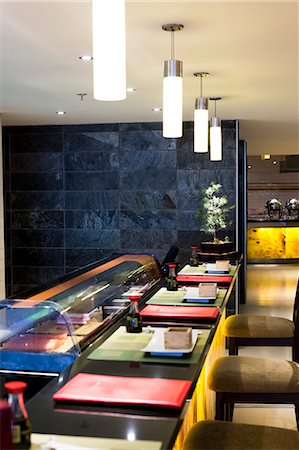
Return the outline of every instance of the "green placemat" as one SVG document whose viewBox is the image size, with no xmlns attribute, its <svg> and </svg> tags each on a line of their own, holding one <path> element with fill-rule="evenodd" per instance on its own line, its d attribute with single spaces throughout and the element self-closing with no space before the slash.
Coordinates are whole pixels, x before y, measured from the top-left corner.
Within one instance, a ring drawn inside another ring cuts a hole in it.
<svg viewBox="0 0 299 450">
<path fill-rule="evenodd" d="M 147 353 L 140 351 L 140 350 L 148 345 L 153 336 L 155 327 L 151 327 L 150 332 L 143 331 L 142 333 L 127 333 L 125 327 L 121 326 L 101 345 L 88 356 L 88 359 L 93 360 L 127 361 L 142 362 L 168 363 L 179 364 L 193 364 L 197 363 L 200 357 L 211 331 L 206 329 L 199 330 L 201 333 L 198 338 L 192 354 L 187 354 L 182 357 L 156 356 L 151 356 Z"/>
<path fill-rule="evenodd" d="M 184 298 L 185 292 L 184 288 L 179 288 L 178 291 L 168 291 L 163 286 L 159 291 L 152 296 L 146 303 L 147 304 L 169 305 L 176 306 L 195 306 L 206 307 L 204 306 L 211 307 L 216 306 L 221 307 L 226 293 L 227 289 L 218 289 L 217 297 L 215 301 L 211 303 L 188 302 L 184 302 Z"/>
<path fill-rule="evenodd" d="M 184 266 L 178 273 L 178 275 L 195 275 L 216 276 L 233 276 L 236 270 L 236 266 L 230 266 L 230 269 L 228 273 L 211 273 L 205 272 L 205 264 L 203 264 L 196 267 L 192 267 L 189 265 Z"/>
</svg>

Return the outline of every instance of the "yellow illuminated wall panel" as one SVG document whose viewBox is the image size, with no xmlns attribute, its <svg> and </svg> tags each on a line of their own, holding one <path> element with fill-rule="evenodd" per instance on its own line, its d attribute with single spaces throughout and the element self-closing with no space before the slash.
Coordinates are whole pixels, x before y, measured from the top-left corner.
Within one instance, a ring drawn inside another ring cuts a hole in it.
<svg viewBox="0 0 299 450">
<path fill-rule="evenodd" d="M 299 258 L 299 227 L 277 228 L 267 228 L 249 228 L 247 235 L 247 249 L 248 259 L 274 259 L 295 258 Z"/>
</svg>

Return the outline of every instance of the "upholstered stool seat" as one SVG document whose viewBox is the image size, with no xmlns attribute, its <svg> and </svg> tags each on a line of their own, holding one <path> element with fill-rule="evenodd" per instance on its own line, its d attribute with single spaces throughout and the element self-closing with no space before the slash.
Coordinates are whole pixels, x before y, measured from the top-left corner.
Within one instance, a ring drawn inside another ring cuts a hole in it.
<svg viewBox="0 0 299 450">
<path fill-rule="evenodd" d="M 232 420 L 233 409 L 235 403 L 288 404 L 294 404 L 296 414 L 297 426 L 299 426 L 299 365 L 292 361 L 287 361 L 278 359 L 260 358 L 245 356 L 227 356 L 218 358 L 212 365 L 208 377 L 208 388 L 216 392 L 216 419 L 225 420 Z"/>
<path fill-rule="evenodd" d="M 239 346 L 288 346 L 292 347 L 292 359 L 299 362 L 299 278 L 298 281 L 294 300 L 293 317 L 293 321 L 285 318 L 261 315 L 239 314 L 227 317 L 224 323 L 223 330 L 223 334 L 227 337 L 228 345 L 229 355 L 238 355 Z"/>
<path fill-rule="evenodd" d="M 195 424 L 190 430 L 183 444 L 183 450 L 292 450 L 299 450 L 299 434 L 297 431 L 267 426 L 241 424 L 222 421 L 202 421 Z"/>
<path fill-rule="evenodd" d="M 294 322 L 288 319 L 270 316 L 240 314 L 229 316 L 224 323 L 223 334 L 228 337 L 241 338 L 293 338 L 295 327 Z"/>
<path fill-rule="evenodd" d="M 244 356 L 225 356 L 217 359 L 212 366 L 208 378 L 208 385 L 211 390 L 218 392 L 268 392 L 272 393 L 279 392 L 299 392 L 299 367 L 297 363 L 290 361 Z"/>
</svg>

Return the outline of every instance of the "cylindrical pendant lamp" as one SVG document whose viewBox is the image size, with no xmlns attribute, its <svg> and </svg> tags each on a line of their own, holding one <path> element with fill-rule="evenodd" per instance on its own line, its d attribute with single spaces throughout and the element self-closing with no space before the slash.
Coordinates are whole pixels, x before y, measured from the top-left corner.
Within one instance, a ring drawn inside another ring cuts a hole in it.
<svg viewBox="0 0 299 450">
<path fill-rule="evenodd" d="M 221 161 L 222 159 L 222 144 L 221 125 L 221 121 L 220 119 L 216 117 L 216 101 L 221 99 L 221 97 L 214 97 L 209 99 L 215 101 L 215 116 L 211 118 L 210 129 L 210 160 L 213 161 Z"/>
<path fill-rule="evenodd" d="M 125 15 L 125 0 L 92 0 L 92 7 L 93 55 L 93 95 L 96 100 L 111 101 L 122 100 L 126 98 L 126 38 Z"/>
<path fill-rule="evenodd" d="M 178 24 L 169 24 L 161 26 L 163 30 L 172 32 L 171 51 L 171 59 L 164 62 L 163 94 L 163 137 L 168 138 L 178 138 L 183 136 L 183 129 L 182 125 L 183 119 L 183 62 L 174 59 L 174 32 L 182 29 L 184 25 Z"/>
<path fill-rule="evenodd" d="M 198 72 L 193 74 L 195 75 L 193 76 L 200 77 L 200 97 L 195 99 L 194 122 L 194 152 L 200 153 L 204 153 L 208 152 L 208 132 L 209 128 L 208 107 L 208 99 L 202 96 L 202 78 L 207 76 L 210 74 L 206 72 Z"/>
</svg>

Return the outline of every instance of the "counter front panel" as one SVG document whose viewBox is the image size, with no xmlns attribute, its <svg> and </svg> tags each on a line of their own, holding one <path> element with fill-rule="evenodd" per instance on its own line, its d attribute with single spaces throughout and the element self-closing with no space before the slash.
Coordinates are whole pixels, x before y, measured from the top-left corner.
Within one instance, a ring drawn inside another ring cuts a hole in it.
<svg viewBox="0 0 299 450">
<path fill-rule="evenodd" d="M 291 222 L 276 222 L 267 221 L 263 222 L 248 222 L 247 239 L 247 253 L 248 259 L 253 260 L 263 259 L 267 260 L 276 259 L 278 260 L 299 259 L 299 222 L 289 221 Z"/>
</svg>

